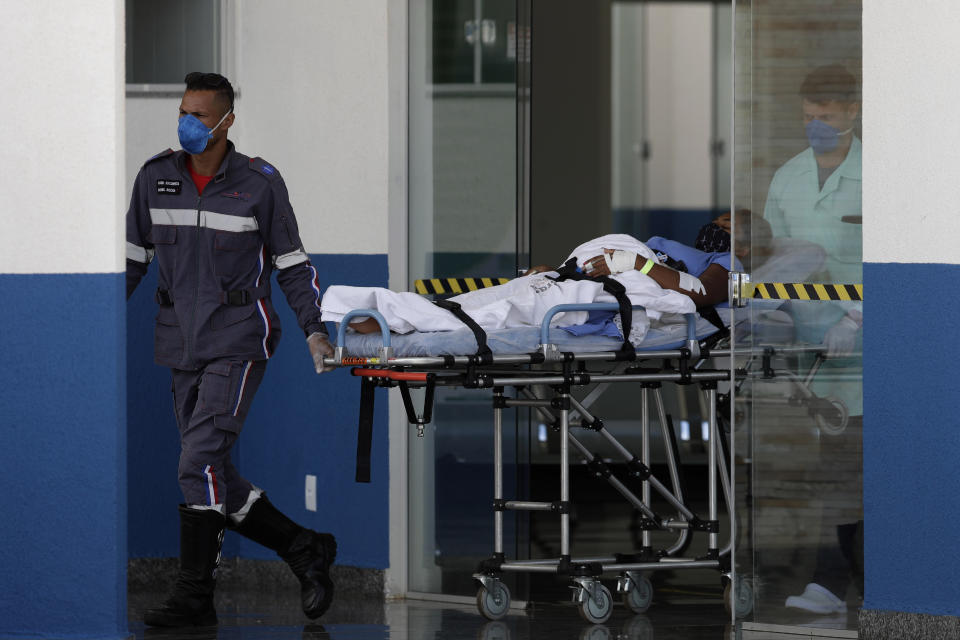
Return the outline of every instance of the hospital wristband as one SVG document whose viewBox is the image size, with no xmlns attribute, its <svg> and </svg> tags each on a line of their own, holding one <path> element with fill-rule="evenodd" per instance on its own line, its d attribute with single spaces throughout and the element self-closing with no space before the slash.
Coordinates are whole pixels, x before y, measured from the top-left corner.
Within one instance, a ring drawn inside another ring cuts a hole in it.
<svg viewBox="0 0 960 640">
<path fill-rule="evenodd" d="M 650 270 L 651 270 L 655 263 L 654 261 L 649 259 L 650 258 L 645 258 L 646 262 L 638 271 L 642 274 L 648 274 Z"/>
</svg>

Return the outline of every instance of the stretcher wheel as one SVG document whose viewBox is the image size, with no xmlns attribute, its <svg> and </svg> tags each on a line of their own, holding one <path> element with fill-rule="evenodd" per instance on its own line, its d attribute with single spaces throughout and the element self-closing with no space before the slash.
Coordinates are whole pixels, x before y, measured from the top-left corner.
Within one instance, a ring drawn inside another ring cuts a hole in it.
<svg viewBox="0 0 960 640">
<path fill-rule="evenodd" d="M 653 588 L 651 582 L 645 577 L 641 576 L 639 580 L 631 580 L 629 590 L 621 594 L 623 603 L 632 611 L 637 614 L 644 613 L 651 606 L 653 595 Z"/>
<path fill-rule="evenodd" d="M 593 625 L 595 626 L 588 627 L 582 630 L 578 636 L 579 640 L 611 640 L 611 635 L 610 630 L 606 627 L 602 625 Z"/>
<path fill-rule="evenodd" d="M 736 581 L 736 589 L 734 593 L 734 582 L 728 581 L 724 589 L 724 606 L 728 613 L 733 612 L 735 613 L 736 618 L 742 618 L 747 616 L 753 609 L 754 596 L 752 586 L 750 582 L 738 577 Z"/>
<path fill-rule="evenodd" d="M 841 434 L 845 429 L 849 419 L 849 412 L 846 405 L 843 401 L 831 396 L 829 396 L 821 399 L 829 404 L 837 413 L 830 412 L 832 415 L 825 417 L 823 412 L 818 411 L 815 415 L 815 421 L 822 432 L 828 435 L 835 436 Z"/>
<path fill-rule="evenodd" d="M 607 621 L 612 613 L 613 601 L 611 593 L 607 587 L 601 584 L 595 589 L 596 597 L 591 597 L 586 589 L 582 589 L 579 606 L 580 615 L 588 622 L 595 624 L 601 624 Z"/>
<path fill-rule="evenodd" d="M 477 640 L 510 640 L 511 636 L 509 628 L 503 621 L 491 621 L 482 626 L 477 635 Z"/>
<path fill-rule="evenodd" d="M 631 640 L 654 640 L 654 628 L 652 623 L 648 617 L 644 615 L 637 615 L 626 622 L 621 629 L 621 633 L 620 637 Z"/>
<path fill-rule="evenodd" d="M 494 581 L 490 590 L 485 586 L 481 586 L 478 590 L 476 598 L 477 606 L 480 613 L 486 618 L 493 621 L 498 620 L 504 617 L 509 609 L 510 603 L 510 594 L 508 588 L 501 581 Z"/>
</svg>

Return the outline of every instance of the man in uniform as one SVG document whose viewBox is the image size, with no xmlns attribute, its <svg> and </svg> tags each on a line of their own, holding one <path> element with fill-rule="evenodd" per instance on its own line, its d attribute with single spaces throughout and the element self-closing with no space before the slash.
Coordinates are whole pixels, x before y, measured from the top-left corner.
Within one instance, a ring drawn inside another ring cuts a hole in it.
<svg viewBox="0 0 960 640">
<path fill-rule="evenodd" d="M 825 253 L 824 269 L 808 278 L 808 282 L 851 284 L 862 283 L 862 145 L 854 131 L 860 112 L 859 87 L 855 77 L 841 65 L 836 64 L 815 68 L 804 80 L 799 93 L 808 147 L 777 170 L 771 183 L 764 213 L 775 236 L 798 238 L 822 247 Z M 810 384 L 816 395 L 840 400 L 850 414 L 844 434 L 820 440 L 821 467 L 833 477 L 846 471 L 845 480 L 832 490 L 832 504 L 848 513 L 860 512 L 862 491 L 862 356 L 862 303 L 857 301 L 791 301 L 783 306 L 793 317 L 796 342 L 825 345 L 828 358 Z M 853 578 L 858 591 L 862 594 L 862 532 L 862 520 L 853 523 L 824 512 L 815 570 L 803 593 L 786 598 L 785 606 L 820 614 L 844 613 L 848 608 L 844 597 Z"/>
<path fill-rule="evenodd" d="M 862 159 L 862 144 L 853 130 L 860 113 L 858 82 L 853 75 L 839 64 L 818 67 L 806 77 L 800 89 L 803 122 L 809 147 L 778 169 L 770 185 L 764 213 L 774 235 L 801 239 L 822 247 L 826 253 L 824 268 L 809 279 L 810 282 L 851 284 L 862 283 Z M 798 340 L 814 343 L 824 342 L 834 357 L 849 355 L 860 339 L 863 309 L 859 303 L 837 304 L 798 304 Z M 852 404 L 861 405 L 858 397 Z"/>
<path fill-rule="evenodd" d="M 320 316 L 318 275 L 303 248 L 284 182 L 276 168 L 261 158 L 250 158 L 236 151 L 226 136 L 235 119 L 233 87 L 221 74 L 193 72 L 186 75 L 177 131 L 183 151 L 166 150 L 146 162 L 136 178 L 127 217 L 127 297 L 131 295 L 155 257 L 159 268 L 158 311 L 155 328 L 155 362 L 172 369 L 174 410 L 180 434 L 179 482 L 185 501 L 180 507 L 180 574 L 166 603 L 145 613 L 147 625 L 172 627 L 214 625 L 217 621 L 212 596 L 225 526 L 279 553 L 300 581 L 303 610 L 311 619 L 322 615 L 330 605 L 334 588 L 328 573 L 337 551 L 334 536 L 302 528 L 277 510 L 262 491 L 240 475 L 232 463 L 230 454 L 270 358 L 280 339 L 280 324 L 269 295 L 273 271 L 303 331 L 318 374 L 324 371 L 323 358 L 334 353 Z"/>
</svg>

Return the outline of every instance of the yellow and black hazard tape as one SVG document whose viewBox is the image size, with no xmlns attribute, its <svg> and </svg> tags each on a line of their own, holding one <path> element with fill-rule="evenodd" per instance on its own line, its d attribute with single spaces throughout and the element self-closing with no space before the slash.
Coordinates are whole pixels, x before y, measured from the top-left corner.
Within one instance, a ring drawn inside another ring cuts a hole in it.
<svg viewBox="0 0 960 640">
<path fill-rule="evenodd" d="M 863 284 L 822 284 L 800 283 L 754 283 L 747 286 L 753 287 L 752 299 L 764 299 L 834 301 L 863 301 Z"/>
<path fill-rule="evenodd" d="M 753 291 L 748 297 L 760 299 L 835 301 L 863 301 L 863 284 L 781 283 L 753 283 L 744 285 Z M 509 282 L 508 278 L 441 278 L 419 279 L 414 282 L 415 291 L 422 295 L 432 295 L 459 294 L 500 285 Z"/>
<path fill-rule="evenodd" d="M 500 285 L 509 282 L 509 278 L 441 278 L 419 279 L 414 282 L 415 291 L 420 295 L 443 294 L 459 294 Z"/>
</svg>

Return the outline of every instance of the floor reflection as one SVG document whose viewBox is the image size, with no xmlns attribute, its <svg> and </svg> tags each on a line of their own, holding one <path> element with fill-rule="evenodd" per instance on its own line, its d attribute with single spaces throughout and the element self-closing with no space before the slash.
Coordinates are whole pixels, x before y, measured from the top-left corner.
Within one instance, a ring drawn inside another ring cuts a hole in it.
<svg viewBox="0 0 960 640">
<path fill-rule="evenodd" d="M 187 630 L 146 629 L 140 620 L 144 609 L 154 605 L 163 594 L 136 593 L 129 597 L 130 631 L 138 638 L 152 638 L 202 640 L 257 640 L 261 639 L 412 640 L 522 640 L 545 639 L 610 640 L 716 640 L 732 638 L 725 611 L 719 601 L 678 604 L 655 604 L 645 615 L 635 615 L 618 603 L 609 621 L 601 626 L 584 623 L 573 604 L 537 604 L 529 609 L 512 611 L 503 620 L 490 622 L 481 617 L 474 606 L 416 601 L 386 602 L 338 601 L 319 622 L 311 623 L 299 612 L 296 594 L 285 595 L 253 593 L 218 595 L 219 626 L 215 628 Z"/>
</svg>

